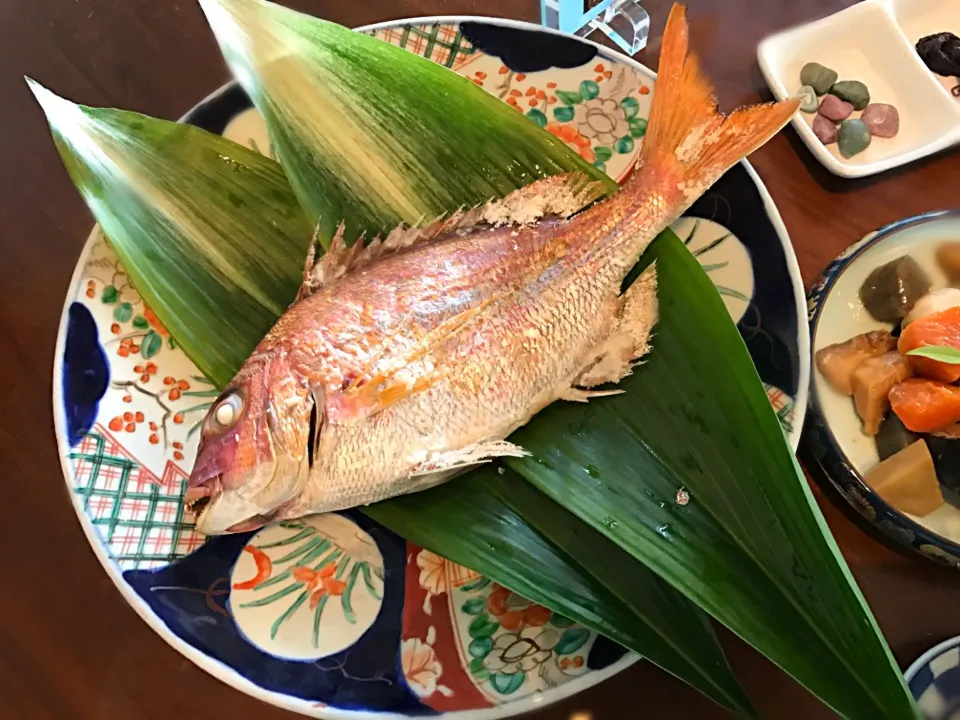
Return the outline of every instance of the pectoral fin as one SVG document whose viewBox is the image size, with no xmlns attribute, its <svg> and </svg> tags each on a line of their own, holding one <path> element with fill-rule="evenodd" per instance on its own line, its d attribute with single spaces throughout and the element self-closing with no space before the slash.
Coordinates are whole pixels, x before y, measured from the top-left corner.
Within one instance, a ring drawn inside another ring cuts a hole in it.
<svg viewBox="0 0 960 720">
<path fill-rule="evenodd" d="M 461 468 L 487 462 L 499 457 L 523 457 L 529 454 L 517 445 L 503 440 L 473 444 L 460 449 L 436 453 L 428 458 L 411 472 L 411 477 L 442 472 L 447 473 Z"/>
<path fill-rule="evenodd" d="M 652 329 L 658 316 L 656 267 L 651 266 L 629 287 L 620 300 L 620 306 L 612 332 L 592 355 L 593 361 L 576 380 L 574 385 L 588 388 L 607 383 L 615 383 L 628 376 L 650 348 L 649 342 Z"/>
</svg>

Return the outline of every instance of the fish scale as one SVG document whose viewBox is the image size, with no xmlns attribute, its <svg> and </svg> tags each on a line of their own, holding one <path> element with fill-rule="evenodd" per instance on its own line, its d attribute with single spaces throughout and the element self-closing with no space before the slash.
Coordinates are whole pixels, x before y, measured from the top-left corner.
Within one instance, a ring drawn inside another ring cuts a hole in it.
<svg viewBox="0 0 960 720">
<path fill-rule="evenodd" d="M 246 531 L 270 521 L 354 507 L 430 487 L 481 461 L 524 452 L 505 439 L 543 408 L 557 400 L 597 401 L 610 391 L 594 389 L 621 380 L 645 351 L 656 314 L 656 284 L 652 269 L 621 296 L 622 281 L 646 246 L 731 166 L 778 131 L 797 110 L 798 100 L 740 109 L 727 118 L 717 112 L 711 89 L 687 57 L 687 28 L 682 8 L 676 5 L 665 30 L 658 86 L 636 171 L 615 196 L 597 202 L 596 188 L 576 174 L 543 179 L 501 200 L 416 228 L 400 228 L 362 248 L 347 248 L 340 233 L 318 264 L 309 257 L 299 298 L 277 322 L 204 420 L 198 459 L 188 483 L 187 501 L 199 504 L 198 528 L 205 533 Z M 240 409 L 219 426 L 216 410 L 223 402 Z"/>
</svg>

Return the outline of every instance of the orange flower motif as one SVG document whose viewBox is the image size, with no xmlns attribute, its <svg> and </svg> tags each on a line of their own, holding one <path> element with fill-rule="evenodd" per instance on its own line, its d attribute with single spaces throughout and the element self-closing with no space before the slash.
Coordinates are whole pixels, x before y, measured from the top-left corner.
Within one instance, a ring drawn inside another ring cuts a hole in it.
<svg viewBox="0 0 960 720">
<path fill-rule="evenodd" d="M 545 129 L 552 134 L 563 140 L 585 160 L 592 163 L 596 160 L 594 152 L 590 146 L 591 140 L 578 132 L 574 126 L 570 125 L 562 125 L 553 121 L 546 123 Z"/>
<path fill-rule="evenodd" d="M 159 334 L 164 337 L 168 337 L 169 333 L 159 320 L 152 310 L 144 304 L 143 315 L 151 327 Z"/>
<path fill-rule="evenodd" d="M 438 690 L 445 694 L 450 691 L 443 692 L 447 688 L 438 687 L 438 681 L 442 673 L 442 667 L 436 656 L 434 649 L 428 644 L 416 638 L 409 638 L 402 641 L 401 648 L 401 663 L 405 678 L 413 691 L 420 697 L 428 697 Z"/>
<path fill-rule="evenodd" d="M 432 594 L 440 594 L 462 586 L 481 577 L 479 573 L 445 559 L 427 550 L 421 550 L 417 557 L 417 565 L 420 570 L 419 581 L 420 586 Z"/>
<path fill-rule="evenodd" d="M 312 610 L 318 605 L 321 598 L 328 593 L 333 596 L 341 596 L 346 588 L 346 583 L 332 577 L 337 568 L 336 563 L 332 563 L 318 571 L 302 566 L 295 567 L 292 572 L 294 578 L 305 585 L 310 597 L 309 606 Z"/>
<path fill-rule="evenodd" d="M 487 610 L 496 617 L 499 623 L 504 629 L 514 632 L 526 627 L 536 627 L 544 625 L 551 618 L 551 610 L 536 604 L 514 593 L 502 586 L 496 585 L 487 599 Z"/>
</svg>

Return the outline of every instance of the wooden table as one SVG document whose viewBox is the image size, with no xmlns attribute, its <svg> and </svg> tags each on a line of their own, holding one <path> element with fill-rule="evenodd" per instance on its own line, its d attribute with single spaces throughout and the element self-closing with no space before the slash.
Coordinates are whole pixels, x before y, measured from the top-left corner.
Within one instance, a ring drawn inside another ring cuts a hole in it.
<svg viewBox="0 0 960 720">
<path fill-rule="evenodd" d="M 173 119 L 227 79 L 224 64 L 194 0 L 7 0 L 0 4 L 0 220 L 0 378 L 0 452 L 3 480 L 0 533 L 4 582 L 0 599 L 0 717 L 78 719 L 256 718 L 266 720 L 294 717 L 222 685 L 165 644 L 130 609 L 99 566 L 82 533 L 64 489 L 51 418 L 51 371 L 57 327 L 68 282 L 92 221 L 62 167 L 41 114 L 21 78 L 26 73 L 70 98 L 93 105 L 115 106 Z M 786 130 L 751 158 L 779 207 L 791 235 L 805 282 L 810 283 L 833 256 L 866 232 L 904 216 L 956 205 L 957 155 L 944 155 L 874 178 L 854 182 L 832 177 L 815 162 L 792 130 Z M 903 668 L 929 647 L 960 632 L 960 576 L 921 559 L 898 555 L 863 532 L 819 493 L 828 521 Z M 756 64 L 755 47 L 765 33 L 836 11 L 852 0 L 697 0 L 691 3 L 692 43 L 715 82 L 724 109 L 769 97 Z M 649 664 L 643 663 L 596 688 L 536 715 L 544 720 L 566 718 L 576 711 L 590 711 L 594 718 L 721 718 L 727 714 Z M 352 26 L 390 19 L 433 14 L 488 14 L 538 21 L 537 0 L 372 0 L 349 3 L 332 0 L 287 0 L 292 6 Z M 811 720 L 833 716 L 787 676 L 740 642 L 723 636 L 734 669 L 766 717 Z M 646 0 L 653 24 L 650 47 L 637 58 L 655 67 L 668 0 Z"/>
</svg>

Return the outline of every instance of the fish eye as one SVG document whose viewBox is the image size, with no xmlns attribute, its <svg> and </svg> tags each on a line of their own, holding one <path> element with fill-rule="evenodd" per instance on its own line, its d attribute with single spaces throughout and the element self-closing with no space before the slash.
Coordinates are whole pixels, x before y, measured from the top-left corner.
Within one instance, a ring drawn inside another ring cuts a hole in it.
<svg viewBox="0 0 960 720">
<path fill-rule="evenodd" d="M 238 393 L 234 392 L 221 400 L 216 407 L 213 414 L 213 418 L 219 429 L 229 429 L 238 419 L 243 407 L 243 402 L 241 397 Z"/>
</svg>

